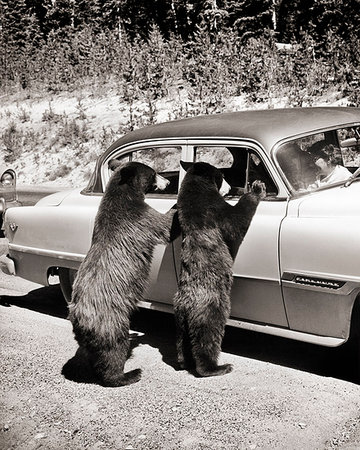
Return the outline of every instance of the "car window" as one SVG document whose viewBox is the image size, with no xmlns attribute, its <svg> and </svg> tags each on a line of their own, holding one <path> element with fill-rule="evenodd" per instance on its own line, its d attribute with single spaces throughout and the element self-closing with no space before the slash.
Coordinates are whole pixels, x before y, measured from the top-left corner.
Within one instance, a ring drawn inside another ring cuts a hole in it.
<svg viewBox="0 0 360 450">
<path fill-rule="evenodd" d="M 349 178 L 360 162 L 359 153 L 360 145 L 358 146 L 355 138 L 353 138 L 343 130 L 333 130 L 322 133 L 314 134 L 288 142 L 280 146 L 277 151 L 275 156 L 287 180 L 293 191 L 298 192 L 312 191 L 321 188 L 343 181 Z"/>
<path fill-rule="evenodd" d="M 233 196 L 242 195 L 255 180 L 259 180 L 265 183 L 266 187 L 267 195 L 276 195 L 278 191 L 276 186 L 265 165 L 261 159 L 252 149 L 245 147 L 209 146 L 199 146 L 194 148 L 195 152 L 195 162 L 207 162 L 213 165 L 222 171 L 225 179 L 230 185 L 231 189 L 228 195 Z"/>
<path fill-rule="evenodd" d="M 195 162 L 206 162 L 220 169 L 229 167 L 233 166 L 234 158 L 232 154 L 227 147 L 221 146 L 198 146 L 194 148 L 195 152 Z"/>
<path fill-rule="evenodd" d="M 135 150 L 120 157 L 115 159 L 111 159 L 108 163 L 110 173 L 118 166 L 124 164 L 129 161 L 134 161 L 143 163 L 153 168 L 158 173 L 170 181 L 170 184 L 162 191 L 156 191 L 156 195 L 171 194 L 178 194 L 179 175 L 179 171 L 182 147 L 178 146 L 173 147 L 152 147 Z"/>
<path fill-rule="evenodd" d="M 342 129 L 337 130 L 338 137 L 344 166 L 353 172 L 360 166 L 360 127 L 352 127 L 348 128 Z"/>
</svg>

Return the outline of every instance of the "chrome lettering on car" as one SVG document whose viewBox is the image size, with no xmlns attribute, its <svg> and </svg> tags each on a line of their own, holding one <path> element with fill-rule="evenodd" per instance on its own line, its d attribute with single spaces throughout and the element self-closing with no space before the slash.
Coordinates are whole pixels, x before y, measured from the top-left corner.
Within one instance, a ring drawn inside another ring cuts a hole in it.
<svg viewBox="0 0 360 450">
<path fill-rule="evenodd" d="M 282 278 L 283 281 L 289 281 L 293 282 L 297 284 L 310 285 L 308 286 L 322 287 L 332 289 L 339 289 L 344 286 L 345 282 L 337 280 L 331 280 L 327 279 L 319 278 L 303 275 L 297 275 L 293 274 L 285 273 Z"/>
</svg>

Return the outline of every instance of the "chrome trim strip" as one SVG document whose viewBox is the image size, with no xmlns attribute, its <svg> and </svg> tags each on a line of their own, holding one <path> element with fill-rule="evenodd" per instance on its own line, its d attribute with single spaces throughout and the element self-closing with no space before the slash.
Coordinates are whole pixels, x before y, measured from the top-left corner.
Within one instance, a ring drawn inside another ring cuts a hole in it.
<svg viewBox="0 0 360 450">
<path fill-rule="evenodd" d="M 304 342 L 329 347 L 337 347 L 346 342 L 346 338 L 337 338 L 317 335 L 281 328 L 266 325 L 250 323 L 230 318 L 227 321 L 227 325 L 251 331 L 261 332 L 262 333 Z M 161 303 L 154 301 L 138 301 L 138 306 L 145 309 L 155 310 L 169 313 L 173 313 L 173 306 L 169 304 Z"/>
<path fill-rule="evenodd" d="M 154 301 L 150 300 L 145 300 L 141 301 L 138 301 L 137 304 L 140 308 L 170 313 L 174 314 L 173 313 L 173 305 Z"/>
<path fill-rule="evenodd" d="M 282 328 L 274 327 L 266 325 L 250 323 L 230 318 L 226 321 L 228 325 L 251 331 L 259 332 L 276 336 L 304 342 L 329 347 L 337 347 L 341 345 L 346 342 L 346 338 L 338 338 L 323 336 L 316 335 Z"/>
<path fill-rule="evenodd" d="M 248 274 L 245 276 L 240 274 L 234 273 L 233 274 L 233 278 L 247 280 L 258 281 L 267 282 L 267 283 L 275 286 L 279 286 L 280 284 L 280 280 L 275 278 L 253 276 Z"/>
<path fill-rule="evenodd" d="M 74 253 L 65 252 L 61 251 L 55 251 L 36 248 L 23 246 L 9 243 L 9 251 L 25 253 L 48 257 L 57 258 L 61 260 L 71 260 L 73 261 L 82 262 L 86 255 Z"/>
</svg>

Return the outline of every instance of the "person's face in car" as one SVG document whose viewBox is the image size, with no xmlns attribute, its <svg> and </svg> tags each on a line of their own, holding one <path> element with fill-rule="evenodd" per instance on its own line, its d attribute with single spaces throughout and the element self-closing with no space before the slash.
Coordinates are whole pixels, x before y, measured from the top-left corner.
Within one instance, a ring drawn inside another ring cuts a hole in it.
<svg viewBox="0 0 360 450">
<path fill-rule="evenodd" d="M 328 175 L 332 172 L 333 168 L 330 163 L 323 158 L 319 158 L 315 161 L 315 165 L 320 169 L 320 174 L 323 175 L 327 176 Z"/>
</svg>

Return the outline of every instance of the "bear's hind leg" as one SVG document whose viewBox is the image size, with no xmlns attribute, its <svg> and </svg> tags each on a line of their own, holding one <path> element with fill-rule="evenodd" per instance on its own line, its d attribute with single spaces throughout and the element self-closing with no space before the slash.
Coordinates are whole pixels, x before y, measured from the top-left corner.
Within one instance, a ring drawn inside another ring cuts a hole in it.
<svg viewBox="0 0 360 450">
<path fill-rule="evenodd" d="M 186 369 L 190 370 L 195 368 L 195 364 L 192 356 L 188 325 L 186 317 L 185 311 L 178 308 L 176 308 L 175 311 L 176 331 L 177 335 L 176 339 L 177 357 L 178 362 L 180 369 Z"/>
<path fill-rule="evenodd" d="M 202 323 L 203 324 L 194 324 L 191 335 L 193 345 L 192 346 L 194 358 L 196 365 L 196 373 L 201 377 L 217 376 L 224 375 L 231 372 L 233 368 L 231 364 L 218 365 L 217 361 L 221 350 L 222 339 L 224 334 L 225 324 L 223 325 L 219 323 L 210 323 L 206 324 Z"/>
<path fill-rule="evenodd" d="M 96 373 L 102 385 L 108 387 L 118 387 L 128 385 L 139 381 L 141 377 L 141 369 L 136 369 L 126 373 L 124 373 L 124 366 L 127 359 L 129 347 L 129 339 L 123 339 L 115 346 L 100 350 L 99 349 L 93 357 L 93 365 Z"/>
</svg>

